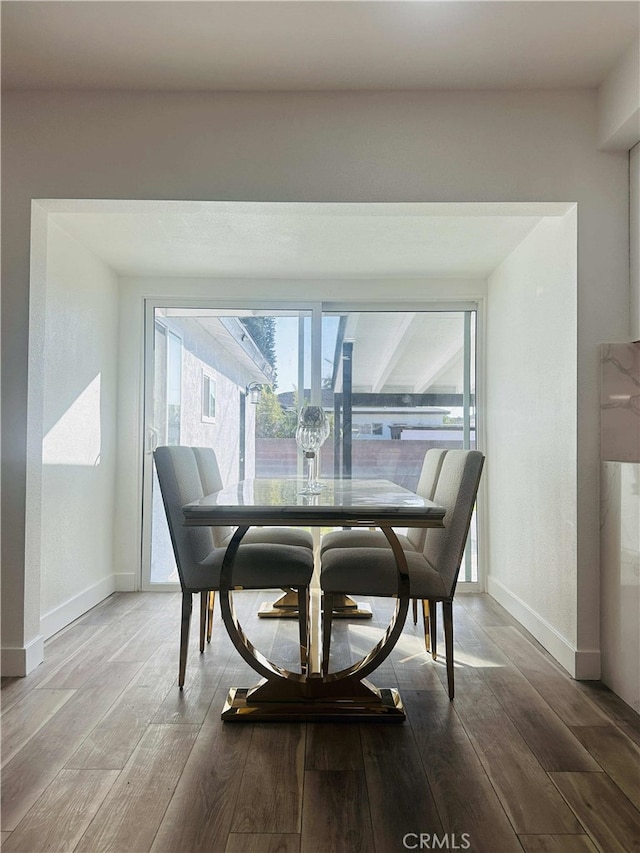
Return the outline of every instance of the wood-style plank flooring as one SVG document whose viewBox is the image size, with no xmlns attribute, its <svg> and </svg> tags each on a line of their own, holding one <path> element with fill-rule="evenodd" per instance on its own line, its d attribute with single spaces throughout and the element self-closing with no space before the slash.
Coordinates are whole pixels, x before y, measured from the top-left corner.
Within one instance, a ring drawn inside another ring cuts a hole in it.
<svg viewBox="0 0 640 853">
<path fill-rule="evenodd" d="M 456 700 L 448 702 L 444 662 L 425 654 L 421 628 L 408 623 L 397 647 L 372 680 L 379 686 L 400 688 L 408 718 L 406 724 L 221 724 L 220 713 L 229 686 L 250 686 L 258 679 L 233 649 L 217 611 L 212 645 L 198 654 L 196 599 L 185 692 L 176 689 L 180 595 L 156 593 L 115 594 L 46 643 L 46 661 L 26 678 L 2 680 L 2 851 L 102 853 L 329 853 L 448 849 L 498 853 L 552 851 L 559 853 L 640 851 L 640 720 L 634 712 L 601 684 L 575 682 L 487 595 L 459 595 L 454 608 L 456 655 Z M 236 596 L 239 617 L 259 648 L 292 667 L 296 654 L 296 622 L 256 619 L 258 605 L 269 595 L 245 592 Z M 372 622 L 334 621 L 333 666 L 366 653 L 384 629 L 391 603 L 374 600 Z"/>
</svg>

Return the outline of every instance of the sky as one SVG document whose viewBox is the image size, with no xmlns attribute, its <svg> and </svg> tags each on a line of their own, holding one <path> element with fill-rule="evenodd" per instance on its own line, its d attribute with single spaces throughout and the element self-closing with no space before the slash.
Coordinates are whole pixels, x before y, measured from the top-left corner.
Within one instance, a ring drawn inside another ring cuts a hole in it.
<svg viewBox="0 0 640 853">
<path fill-rule="evenodd" d="M 298 317 L 276 317 L 276 328 L 275 345 L 277 364 L 277 375 L 278 381 L 276 390 L 280 393 L 292 390 L 298 386 Z M 323 377 L 331 374 L 334 354 L 336 334 L 340 317 L 330 316 L 324 316 L 322 324 L 323 336 L 322 357 L 323 361 L 322 372 Z M 305 387 L 310 387 L 310 317 L 305 317 Z"/>
</svg>

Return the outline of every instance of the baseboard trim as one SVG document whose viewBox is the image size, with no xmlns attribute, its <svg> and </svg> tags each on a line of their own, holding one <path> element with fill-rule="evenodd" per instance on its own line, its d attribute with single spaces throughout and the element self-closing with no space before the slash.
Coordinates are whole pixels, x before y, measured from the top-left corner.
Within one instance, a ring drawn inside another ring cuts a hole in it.
<svg viewBox="0 0 640 853">
<path fill-rule="evenodd" d="M 601 652 L 598 650 L 575 650 L 575 673 L 574 677 L 578 680 L 601 680 Z"/>
<path fill-rule="evenodd" d="M 83 590 L 79 593 L 41 616 L 40 625 L 41 633 L 45 640 L 52 636 L 88 611 L 114 592 L 117 588 L 115 575 L 111 575 Z"/>
<path fill-rule="evenodd" d="M 137 584 L 137 576 L 132 573 L 114 573 L 115 591 L 122 592 L 133 592 L 138 591 L 139 588 Z"/>
<path fill-rule="evenodd" d="M 27 675 L 41 663 L 44 659 L 44 636 L 38 635 L 26 645 L 22 647 L 3 647 L 1 653 L 1 671 L 3 676 L 13 676 L 22 677 Z"/>
<path fill-rule="evenodd" d="M 531 633 L 537 640 L 573 678 L 581 680 L 596 680 L 600 678 L 601 655 L 599 650 L 579 650 L 574 647 L 551 625 L 526 603 L 511 591 L 499 580 L 489 574 L 487 581 L 487 592 Z"/>
</svg>

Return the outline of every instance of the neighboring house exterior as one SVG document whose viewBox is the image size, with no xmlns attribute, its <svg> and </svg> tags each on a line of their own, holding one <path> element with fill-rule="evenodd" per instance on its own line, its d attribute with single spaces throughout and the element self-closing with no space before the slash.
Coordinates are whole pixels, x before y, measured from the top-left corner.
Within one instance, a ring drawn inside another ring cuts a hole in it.
<svg viewBox="0 0 640 853">
<path fill-rule="evenodd" d="M 211 447 L 215 450 L 224 483 L 255 476 L 256 445 L 255 438 L 256 406 L 247 402 L 246 387 L 259 376 L 264 383 L 270 381 L 271 373 L 259 356 L 255 362 L 257 347 L 248 333 L 235 318 L 209 318 L 204 322 L 193 317 L 167 316 L 167 312 L 158 311 L 154 326 L 154 418 L 155 440 L 158 445 L 166 444 Z M 178 577 L 157 479 L 154 474 L 150 568 L 151 583 L 177 582 Z"/>
<path fill-rule="evenodd" d="M 385 439 L 420 440 L 435 442 L 458 443 L 462 446 L 463 419 L 457 410 L 441 406 L 405 406 L 397 407 L 385 405 L 383 401 L 384 394 L 380 394 L 380 405 L 354 406 L 352 414 L 352 440 L 381 440 Z M 322 389 L 322 406 L 331 418 L 334 411 L 334 392 L 330 389 Z M 295 410 L 295 400 L 292 392 L 285 392 L 278 395 L 279 401 L 284 410 Z M 472 446 L 474 443 L 474 426 L 472 425 Z M 306 388 L 304 397 L 308 400 L 309 392 Z"/>
<path fill-rule="evenodd" d="M 157 316 L 155 323 L 155 362 L 154 415 L 158 444 L 177 444 L 214 447 L 224 482 L 232 482 L 255 475 L 255 429 L 256 407 L 247 402 L 246 387 L 258 377 L 264 384 L 270 381 L 270 370 L 265 372 L 264 365 L 253 360 L 257 346 L 235 318 L 207 320 L 206 324 L 195 318 L 172 316 Z M 239 348 L 247 358 L 241 360 Z"/>
</svg>

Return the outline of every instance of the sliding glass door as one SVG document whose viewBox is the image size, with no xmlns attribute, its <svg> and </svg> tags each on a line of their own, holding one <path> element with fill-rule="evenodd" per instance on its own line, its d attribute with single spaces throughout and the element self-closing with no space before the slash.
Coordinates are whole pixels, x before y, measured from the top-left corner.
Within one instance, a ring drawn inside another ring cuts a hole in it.
<svg viewBox="0 0 640 853">
<path fill-rule="evenodd" d="M 168 589 L 178 581 L 162 505 L 151 462 L 151 451 L 157 443 L 214 446 L 225 483 L 251 477 L 302 477 L 302 457 L 294 439 L 298 411 L 305 401 L 324 407 L 332 430 L 320 454 L 321 476 L 381 478 L 415 490 L 425 452 L 431 447 L 464 448 L 476 447 L 476 313 L 474 305 L 443 309 L 409 306 L 394 310 L 332 304 L 311 304 L 301 308 L 225 308 L 149 306 L 147 322 L 147 444 L 144 505 L 143 588 Z M 471 583 L 477 580 L 477 537 L 475 520 L 460 579 Z"/>
<path fill-rule="evenodd" d="M 416 489 L 426 451 L 430 448 L 475 448 L 477 443 L 475 373 L 476 312 L 472 310 L 401 310 L 393 311 L 347 310 L 325 309 L 325 325 L 332 318 L 331 332 L 334 344 L 331 377 L 325 381 L 323 404 L 332 411 L 332 449 L 323 457 L 323 470 L 326 476 L 388 479 L 412 490 Z M 472 541 L 462 566 L 461 581 L 477 581 L 477 548 L 474 522 Z"/>
<path fill-rule="evenodd" d="M 303 395 L 299 389 L 311 388 L 312 310 L 215 308 L 148 305 L 146 328 L 146 437 L 143 510 L 143 589 L 172 588 L 178 579 L 157 479 L 152 463 L 152 449 L 160 444 L 214 447 L 223 479 L 227 483 L 258 476 L 296 477 L 300 465 L 295 440 L 296 413 Z"/>
</svg>

